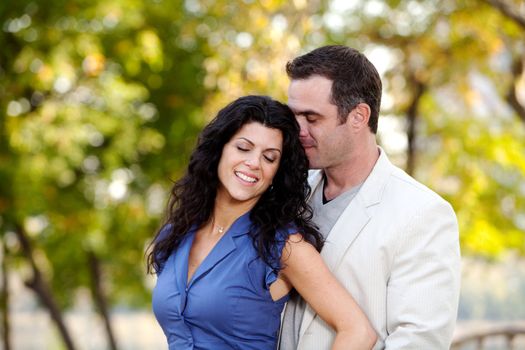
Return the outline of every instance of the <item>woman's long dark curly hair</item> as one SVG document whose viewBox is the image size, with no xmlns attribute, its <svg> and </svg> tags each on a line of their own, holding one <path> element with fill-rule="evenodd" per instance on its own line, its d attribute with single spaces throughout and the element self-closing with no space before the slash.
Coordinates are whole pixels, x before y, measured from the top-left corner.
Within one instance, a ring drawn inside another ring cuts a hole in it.
<svg viewBox="0 0 525 350">
<path fill-rule="evenodd" d="M 289 107 L 266 96 L 245 96 L 234 101 L 221 110 L 218 114 L 204 129 L 200 135 L 196 149 L 192 153 L 186 174 L 173 185 L 164 227 L 170 227 L 167 235 L 161 228 L 150 246 L 147 258 L 149 272 L 159 272 L 164 263 L 193 225 L 201 226 L 208 222 L 213 212 L 216 194 L 219 183 L 217 170 L 224 146 L 246 123 L 257 122 L 267 127 L 281 130 L 283 138 L 283 147 L 279 168 L 272 182 L 273 188 L 265 191 L 249 214 L 254 228 L 250 233 L 259 255 L 266 263 L 274 268 L 278 268 L 279 262 L 274 248 L 277 240 L 275 231 L 293 223 L 306 241 L 310 242 L 319 251 L 323 243 L 322 237 L 311 221 L 312 211 L 307 203 L 307 199 L 311 191 L 307 181 L 308 171 L 308 161 L 299 139 L 299 127 L 292 112 Z"/>
</svg>

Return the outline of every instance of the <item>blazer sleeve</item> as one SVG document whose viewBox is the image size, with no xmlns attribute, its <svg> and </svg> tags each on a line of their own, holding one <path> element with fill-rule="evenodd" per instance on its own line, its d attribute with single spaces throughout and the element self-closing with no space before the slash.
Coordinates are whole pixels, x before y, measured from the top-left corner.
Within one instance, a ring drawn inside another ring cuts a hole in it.
<svg viewBox="0 0 525 350">
<path fill-rule="evenodd" d="M 459 300 L 460 280 L 460 256 L 458 227 L 456 217 L 450 204 L 439 198 L 435 198 L 420 208 L 400 232 L 387 289 L 387 329 L 388 335 L 384 342 L 386 350 L 402 349 L 406 350 L 435 349 L 449 349 L 456 321 Z"/>
</svg>

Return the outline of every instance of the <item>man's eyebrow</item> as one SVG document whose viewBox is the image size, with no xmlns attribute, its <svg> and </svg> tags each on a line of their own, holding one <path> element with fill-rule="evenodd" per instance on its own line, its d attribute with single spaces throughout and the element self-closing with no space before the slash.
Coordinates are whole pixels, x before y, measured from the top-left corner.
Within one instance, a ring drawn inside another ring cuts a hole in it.
<svg viewBox="0 0 525 350">
<path fill-rule="evenodd" d="M 304 117 L 314 115 L 314 116 L 318 116 L 322 115 L 318 112 L 314 110 L 308 109 L 304 110 L 293 110 L 293 111 L 295 115 L 306 116 Z"/>
</svg>

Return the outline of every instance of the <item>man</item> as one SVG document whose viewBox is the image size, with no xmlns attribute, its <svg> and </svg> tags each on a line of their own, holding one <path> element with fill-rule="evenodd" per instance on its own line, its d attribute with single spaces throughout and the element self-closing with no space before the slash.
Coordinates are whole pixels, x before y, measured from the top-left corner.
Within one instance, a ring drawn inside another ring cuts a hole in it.
<svg viewBox="0 0 525 350">
<path fill-rule="evenodd" d="M 301 129 L 300 136 L 312 169 L 309 180 L 312 188 L 310 203 L 314 211 L 314 220 L 327 240 L 321 254 L 330 269 L 353 296 L 369 318 L 379 337 L 374 349 L 409 349 L 420 350 L 449 349 L 457 314 L 460 278 L 460 257 L 457 222 L 452 207 L 439 196 L 390 163 L 385 153 L 376 143 L 376 135 L 381 96 L 381 80 L 375 68 L 362 53 L 344 46 L 328 46 L 319 48 L 287 63 L 287 72 L 291 80 L 288 93 L 288 102 L 295 114 Z M 302 299 L 296 298 L 288 303 L 284 315 L 280 344 L 282 350 L 330 349 L 335 333 Z"/>
</svg>

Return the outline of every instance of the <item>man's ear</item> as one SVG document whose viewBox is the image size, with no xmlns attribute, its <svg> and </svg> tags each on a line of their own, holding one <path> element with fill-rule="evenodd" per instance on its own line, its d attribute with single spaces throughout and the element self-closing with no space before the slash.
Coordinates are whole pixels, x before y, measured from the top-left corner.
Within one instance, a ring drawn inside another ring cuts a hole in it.
<svg viewBox="0 0 525 350">
<path fill-rule="evenodd" d="M 371 111 L 371 110 L 368 104 L 364 103 L 359 103 L 350 114 L 352 126 L 355 129 L 359 129 L 368 128 L 368 122 L 370 117 Z"/>
</svg>

